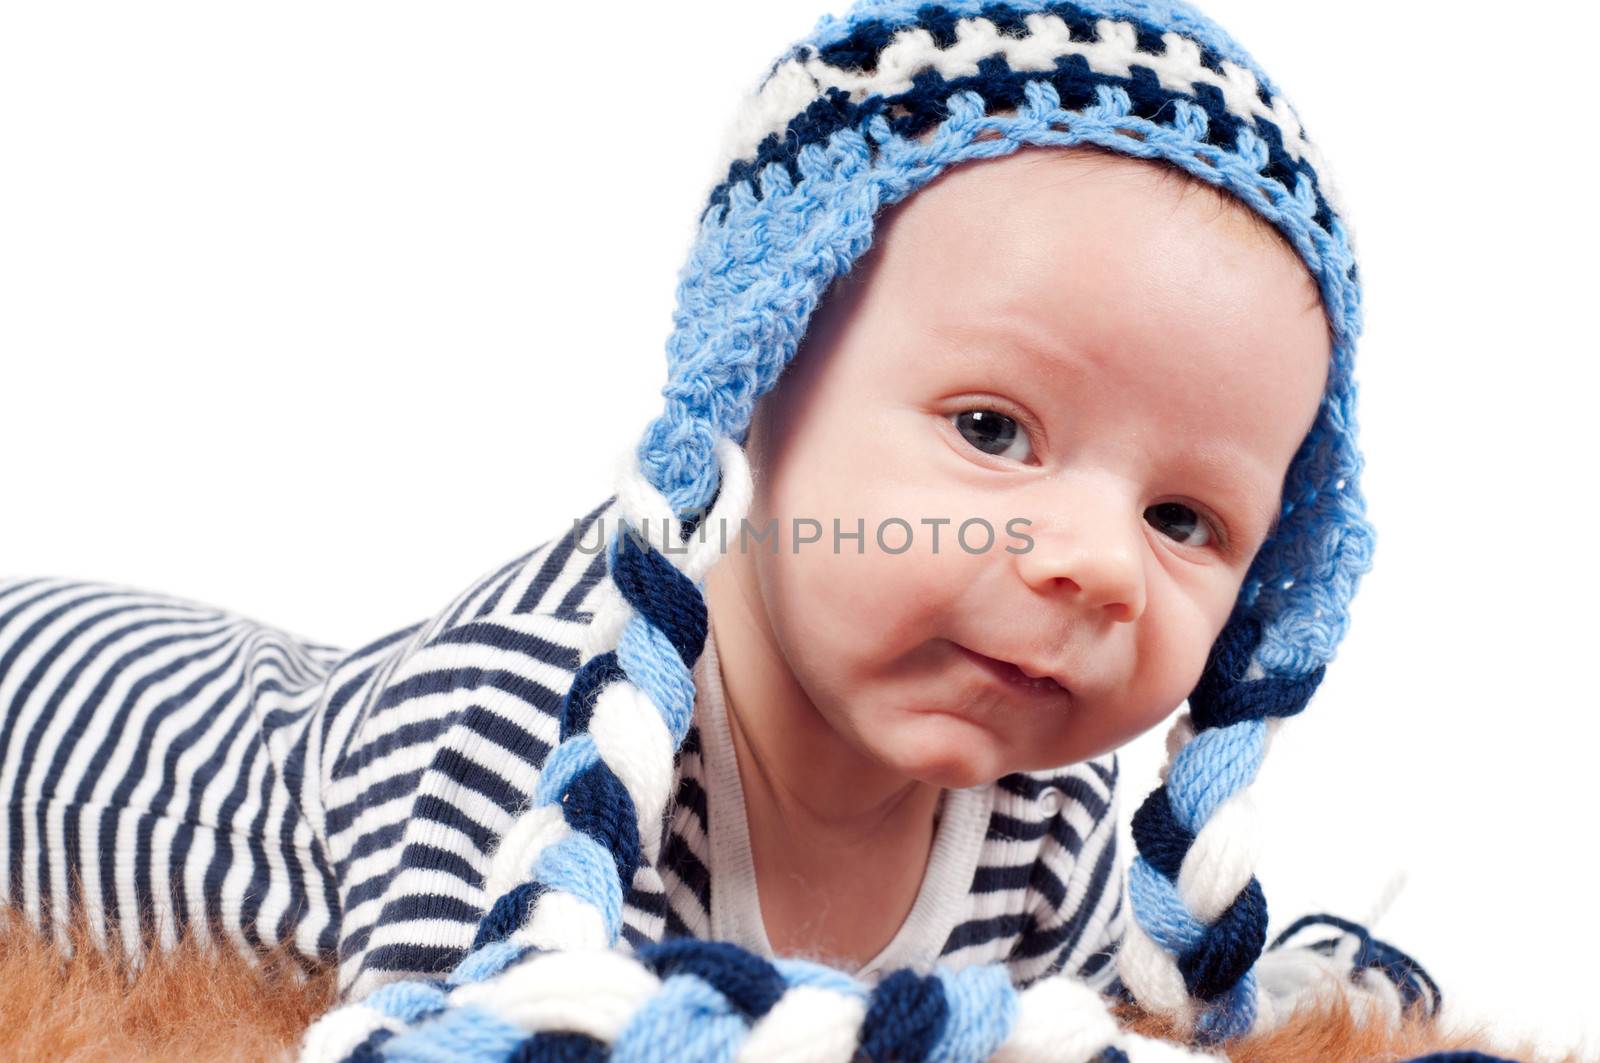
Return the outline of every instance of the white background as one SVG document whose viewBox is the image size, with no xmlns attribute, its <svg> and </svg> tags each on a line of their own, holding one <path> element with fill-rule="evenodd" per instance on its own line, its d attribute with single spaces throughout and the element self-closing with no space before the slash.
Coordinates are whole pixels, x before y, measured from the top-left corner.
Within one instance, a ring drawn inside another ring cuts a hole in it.
<svg viewBox="0 0 1600 1063">
<path fill-rule="evenodd" d="M 736 1 L 641 5 L 79 3 L 0 5 L 0 572 L 104 579 L 218 604 L 307 637 L 351 647 L 434 613 L 472 578 L 559 532 L 608 494 L 611 463 L 657 409 L 674 286 L 726 120 L 743 88 L 824 9 L 814 2 Z M 1285 88 L 1340 177 L 1363 260 L 1368 326 L 1359 361 L 1366 493 L 1379 542 L 1339 655 L 1309 710 L 1282 730 L 1256 786 L 1268 836 L 1260 871 L 1277 931 L 1299 914 L 1324 910 L 1366 922 L 1395 872 L 1406 885 L 1372 929 L 1419 959 L 1444 988 L 1449 1011 L 1555 1047 L 1600 1047 L 1595 896 L 1596 572 L 1594 257 L 1592 41 L 1598 20 L 1572 3 L 1522 20 L 1501 5 L 1215 1 L 1208 7 Z M 1125 819 L 1157 779 L 1161 728 L 1128 750 Z"/>
</svg>

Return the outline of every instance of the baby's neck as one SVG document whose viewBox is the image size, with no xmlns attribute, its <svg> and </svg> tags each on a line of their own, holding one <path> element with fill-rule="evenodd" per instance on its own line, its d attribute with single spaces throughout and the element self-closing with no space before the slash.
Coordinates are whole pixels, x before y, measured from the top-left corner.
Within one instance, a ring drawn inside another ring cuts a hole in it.
<svg viewBox="0 0 1600 1063">
<path fill-rule="evenodd" d="M 775 956 L 806 956 L 856 972 L 893 942 L 915 905 L 932 855 L 941 790 L 912 780 L 878 799 L 799 784 L 782 774 L 793 767 L 773 767 L 747 734 L 730 697 L 725 700 L 726 717 L 740 777 L 758 901 L 765 934 Z"/>
<path fill-rule="evenodd" d="M 910 778 L 895 778 L 876 764 L 862 765 L 852 749 L 848 754 L 829 748 L 834 743 L 793 736 L 791 727 L 753 727 L 744 718 L 733 691 L 726 692 L 725 708 L 752 834 L 762 833 L 780 838 L 791 851 L 829 862 L 854 856 L 872 857 L 887 843 L 892 847 L 905 838 L 919 838 L 931 845 L 931 830 L 942 789 Z M 756 723 L 764 725 L 774 722 L 761 718 Z"/>
</svg>

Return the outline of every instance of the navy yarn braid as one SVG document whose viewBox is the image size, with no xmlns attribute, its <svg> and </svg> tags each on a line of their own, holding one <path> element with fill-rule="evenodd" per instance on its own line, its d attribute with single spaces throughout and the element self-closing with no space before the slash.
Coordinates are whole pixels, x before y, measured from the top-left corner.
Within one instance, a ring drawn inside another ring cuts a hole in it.
<svg viewBox="0 0 1600 1063">
<path fill-rule="evenodd" d="M 631 607 L 667 636 L 687 670 L 692 670 L 704 647 L 707 631 L 707 608 L 701 592 L 642 538 L 624 532 L 614 541 L 615 583 Z M 561 810 L 571 827 L 590 836 L 614 857 L 619 882 L 630 883 L 640 862 L 641 840 L 636 829 L 637 811 L 627 789 L 603 759 L 598 759 L 574 777 L 561 797 Z M 604 686 L 627 679 L 614 651 L 607 651 L 582 664 L 562 701 L 559 736 L 563 743 L 587 730 L 596 699 Z M 535 900 L 549 887 L 534 879 L 519 885 L 499 898 L 481 920 L 472 946 L 475 950 L 503 940 L 524 923 Z"/>
<path fill-rule="evenodd" d="M 1243 677 L 1261 638 L 1261 624 L 1236 609 L 1211 651 L 1201 679 L 1189 697 L 1190 712 L 1197 734 L 1246 722 L 1291 716 L 1303 710 L 1326 670 L 1321 668 L 1306 676 L 1248 680 Z M 1203 937 L 1178 951 L 1178 967 L 1189 995 L 1207 1003 L 1217 1002 L 1239 985 L 1264 949 L 1267 925 L 1267 905 L 1259 881 L 1253 876 L 1222 915 L 1206 927 Z M 1149 794 L 1132 818 L 1132 831 L 1141 858 L 1167 879 L 1176 884 L 1184 860 L 1196 841 L 1196 832 L 1175 813 L 1166 781 Z"/>
</svg>

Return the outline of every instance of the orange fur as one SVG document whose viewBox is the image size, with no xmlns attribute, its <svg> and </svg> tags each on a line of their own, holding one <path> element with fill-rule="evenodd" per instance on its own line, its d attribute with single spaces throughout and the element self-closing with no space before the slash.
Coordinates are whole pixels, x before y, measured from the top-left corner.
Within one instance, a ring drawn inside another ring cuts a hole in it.
<svg viewBox="0 0 1600 1063">
<path fill-rule="evenodd" d="M 69 1060 L 80 1063 L 180 1060 L 187 1062 L 290 1059 L 306 1026 L 334 1002 L 333 971 L 297 983 L 295 962 L 281 949 L 263 955 L 260 967 L 237 953 L 219 954 L 186 937 L 170 952 L 156 951 L 139 970 L 97 948 L 81 922 L 68 931 L 74 953 L 70 959 L 12 908 L 0 909 L 0 1058 L 7 1060 Z"/>
<path fill-rule="evenodd" d="M 258 964 L 237 953 L 208 951 L 186 937 L 173 951 L 157 952 L 137 971 L 97 949 L 81 925 L 70 930 L 75 955 L 70 959 L 10 909 L 0 909 L 0 1057 L 9 1060 L 71 1060 L 75 1063 L 125 1062 L 181 1059 L 186 1063 L 232 1060 L 292 1060 L 303 1030 L 335 1000 L 332 968 L 309 979 L 295 978 L 296 964 L 281 949 L 265 953 Z M 1361 1023 L 1344 1003 L 1304 1009 L 1279 1030 L 1240 1041 L 1229 1047 L 1229 1058 L 1240 1063 L 1375 1063 L 1408 1059 L 1433 1051 L 1471 1048 L 1535 1063 L 1545 1063 L 1525 1046 L 1496 1046 L 1481 1028 L 1449 1034 L 1431 1022 L 1414 1018 L 1396 1032 Z M 1116 1012 L 1123 1026 L 1151 1037 L 1170 1037 L 1168 1025 L 1127 1005 Z M 1552 1063 L 1580 1063 L 1574 1055 Z"/>
</svg>

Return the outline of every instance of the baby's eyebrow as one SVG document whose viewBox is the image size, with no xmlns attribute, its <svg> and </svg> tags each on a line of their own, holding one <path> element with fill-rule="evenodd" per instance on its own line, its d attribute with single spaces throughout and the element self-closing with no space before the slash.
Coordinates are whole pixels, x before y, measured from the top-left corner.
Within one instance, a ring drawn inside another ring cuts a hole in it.
<svg viewBox="0 0 1600 1063">
<path fill-rule="evenodd" d="M 968 359 L 976 356 L 1010 360 L 1014 356 L 1020 356 L 1039 368 L 1060 368 L 1063 360 L 1050 354 L 1030 335 L 1028 330 L 1017 318 L 1001 314 L 976 324 L 963 319 L 941 319 L 933 315 L 925 320 L 928 332 L 940 338 L 955 341 L 950 345 L 949 353 Z"/>
</svg>

